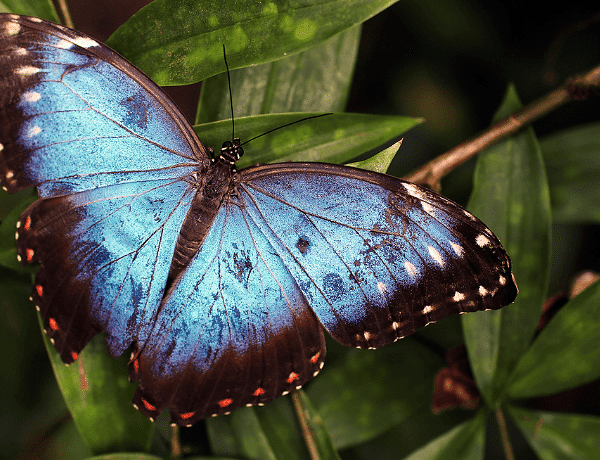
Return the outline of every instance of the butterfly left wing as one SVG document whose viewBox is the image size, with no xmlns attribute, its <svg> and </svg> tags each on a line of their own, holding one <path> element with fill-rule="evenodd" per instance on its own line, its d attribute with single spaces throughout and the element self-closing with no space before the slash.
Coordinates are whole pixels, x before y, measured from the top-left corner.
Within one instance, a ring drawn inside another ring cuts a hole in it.
<svg viewBox="0 0 600 460">
<path fill-rule="evenodd" d="M 237 190 L 249 216 L 271 243 L 294 278 L 322 324 L 337 341 L 348 346 L 376 348 L 408 335 L 428 324 L 451 314 L 499 308 L 513 302 L 517 292 L 509 258 L 496 237 L 481 221 L 455 203 L 425 188 L 385 175 L 343 166 L 308 163 L 285 163 L 252 167 L 241 170 Z"/>
<path fill-rule="evenodd" d="M 153 419 L 166 407 L 170 408 L 172 422 L 187 426 L 204 417 L 226 413 L 243 405 L 265 404 L 283 393 L 301 386 L 320 370 L 326 352 L 322 328 L 296 282 L 269 241 L 247 214 L 244 203 L 232 196 L 221 208 L 198 253 L 170 289 L 162 303 L 155 327 L 144 346 L 135 351 L 130 373 L 131 379 L 141 381 L 133 400 L 137 408 Z"/>
</svg>

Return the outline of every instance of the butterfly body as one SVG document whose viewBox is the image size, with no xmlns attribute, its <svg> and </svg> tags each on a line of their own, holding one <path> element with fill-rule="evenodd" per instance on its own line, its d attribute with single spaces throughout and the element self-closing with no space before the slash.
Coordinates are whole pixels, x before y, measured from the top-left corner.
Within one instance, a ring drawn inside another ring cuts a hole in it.
<svg viewBox="0 0 600 460">
<path fill-rule="evenodd" d="M 73 362 L 94 334 L 105 331 L 110 354 L 116 357 L 132 346 L 131 380 L 140 381 L 133 403 L 150 418 L 169 408 L 173 422 L 184 425 L 246 405 L 263 404 L 307 382 L 321 369 L 325 355 L 324 327 L 340 344 L 374 349 L 412 333 L 427 324 L 454 313 L 500 308 L 513 301 L 517 293 L 508 256 L 495 236 L 482 222 L 454 203 L 426 189 L 392 177 L 348 167 L 316 163 L 288 163 L 253 166 L 237 171 L 234 164 L 242 152 L 236 139 L 214 159 L 175 106 L 159 88 L 125 59 L 87 36 L 40 19 L 4 14 L 0 15 L 0 79 L 5 90 L 0 94 L 0 181 L 11 192 L 36 185 L 40 198 L 22 214 L 17 231 L 18 254 L 23 263 L 41 263 L 32 296 L 44 319 L 45 329 L 65 363 Z"/>
</svg>

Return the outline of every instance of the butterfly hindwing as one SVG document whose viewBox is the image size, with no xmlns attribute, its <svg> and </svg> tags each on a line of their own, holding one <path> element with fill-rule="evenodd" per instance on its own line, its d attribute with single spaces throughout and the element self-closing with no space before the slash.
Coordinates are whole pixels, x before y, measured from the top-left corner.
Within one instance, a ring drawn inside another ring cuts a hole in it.
<svg viewBox="0 0 600 460">
<path fill-rule="evenodd" d="M 424 188 L 388 176 L 341 166 L 318 164 L 289 163 L 252 167 L 241 171 L 242 180 L 238 188 L 249 214 L 272 243 L 297 282 L 320 321 L 334 338 L 344 345 L 375 348 L 412 333 L 429 323 L 455 313 L 499 308 L 513 301 L 517 291 L 512 276 L 510 262 L 496 237 L 483 223 L 456 204 Z"/>
<path fill-rule="evenodd" d="M 154 329 L 144 348 L 140 350 L 132 368 L 132 379 L 141 381 L 133 401 L 147 415 L 154 417 L 165 407 L 170 407 L 172 421 L 181 424 L 190 424 L 201 418 L 227 412 L 244 405 L 263 404 L 288 391 L 302 385 L 320 370 L 325 354 L 325 344 L 321 327 L 295 280 L 268 240 L 249 217 L 243 204 L 232 197 L 221 209 L 199 252 L 165 297 Z"/>
</svg>

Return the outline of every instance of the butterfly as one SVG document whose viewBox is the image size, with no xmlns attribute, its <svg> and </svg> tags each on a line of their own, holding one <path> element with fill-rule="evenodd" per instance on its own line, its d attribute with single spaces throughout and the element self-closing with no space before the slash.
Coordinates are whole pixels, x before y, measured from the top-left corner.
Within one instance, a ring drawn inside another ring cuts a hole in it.
<svg viewBox="0 0 600 460">
<path fill-rule="evenodd" d="M 43 317 L 45 330 L 65 364 L 73 362 L 92 337 L 104 330 L 110 354 L 116 358 L 131 346 L 130 379 L 139 382 L 133 401 L 139 410 L 153 419 L 168 407 L 173 423 L 184 425 L 246 405 L 261 405 L 309 381 L 323 366 L 326 351 L 323 328 L 342 345 L 377 349 L 450 314 L 500 308 L 514 301 L 518 291 L 507 254 L 494 234 L 478 219 L 458 205 L 428 189 L 385 175 L 344 166 L 315 163 L 288 163 L 252 166 L 238 171 L 234 165 L 243 152 L 238 139 L 226 142 L 218 156 L 203 145 L 175 105 L 156 84 L 114 51 L 86 35 L 41 19 L 0 13 L 0 182 L 9 193 L 35 185 L 40 198 L 21 214 L 16 233 L 19 260 L 24 264 L 41 263 L 31 297 Z"/>
</svg>

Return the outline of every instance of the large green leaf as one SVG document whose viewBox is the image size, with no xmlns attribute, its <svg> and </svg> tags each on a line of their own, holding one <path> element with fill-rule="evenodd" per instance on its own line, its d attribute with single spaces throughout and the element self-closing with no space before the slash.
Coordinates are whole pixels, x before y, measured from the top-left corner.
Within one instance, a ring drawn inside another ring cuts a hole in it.
<svg viewBox="0 0 600 460">
<path fill-rule="evenodd" d="M 546 294 L 549 272 L 551 219 L 548 188 L 539 146 L 532 128 L 528 127 L 479 155 L 474 180 L 474 190 L 468 208 L 492 229 L 502 242 L 512 260 L 514 275 L 520 291 L 514 304 L 505 307 L 501 310 L 463 315 L 463 324 L 471 367 L 479 387 L 488 404 L 494 406 L 508 376 L 530 341 L 535 331 Z M 510 87 L 495 117 L 496 122 L 522 107 L 514 89 Z"/>
<path fill-rule="evenodd" d="M 94 453 L 127 450 L 143 450 L 148 447 L 153 430 L 151 422 L 131 406 L 131 399 L 136 386 L 127 379 L 127 356 L 122 356 L 118 361 L 108 355 L 105 338 L 102 334 L 95 336 L 82 352 L 76 362 L 66 367 L 45 333 L 44 335 L 45 344 L 52 363 L 56 378 L 66 403 L 72 415 L 79 432 L 86 443 Z"/>
<path fill-rule="evenodd" d="M 409 129 L 419 124 L 422 120 L 408 117 L 340 113 L 303 121 L 268 134 L 244 145 L 245 154 L 237 164 L 239 168 L 258 163 L 269 163 L 287 161 L 321 161 L 333 163 L 342 163 L 347 162 L 366 152 L 391 144 Z M 314 113 L 290 113 L 245 117 L 236 120 L 236 135 L 244 142 L 271 129 L 314 115 Z M 231 138 L 231 120 L 198 125 L 194 129 L 205 144 L 218 151 L 223 140 Z"/>
<path fill-rule="evenodd" d="M 411 338 L 407 338 L 397 343 L 372 352 L 350 349 L 342 361 L 331 365 L 326 364 L 325 368 L 306 390 L 330 432 L 336 447 L 346 448 L 374 438 L 409 417 L 416 411 L 424 407 L 429 409 L 435 374 L 443 364 L 440 358 L 430 350 Z"/>
<path fill-rule="evenodd" d="M 300 53 L 269 63 L 230 71 L 232 92 L 230 96 L 226 73 L 216 75 L 203 82 L 199 111 L 196 117 L 196 123 L 204 123 L 231 118 L 231 101 L 233 101 L 234 119 L 244 116 L 271 113 L 304 112 L 342 112 L 345 108 L 353 73 L 360 36 L 360 27 L 353 27 L 317 46 Z"/>
<path fill-rule="evenodd" d="M 553 217 L 555 221 L 564 222 L 600 222 L 600 122 L 587 125 L 580 126 L 566 130 L 544 137 L 540 142 L 544 159 L 548 173 Z"/>
<path fill-rule="evenodd" d="M 273 0 L 266 2 L 223 0 L 217 3 L 210 1 L 171 0 L 155 0 L 134 15 L 110 37 L 107 43 L 139 67 L 159 84 L 179 85 L 200 81 L 224 71 L 223 52 L 222 46 L 225 44 L 230 70 L 271 61 L 305 50 L 322 42 L 345 30 L 363 22 L 397 1 L 395 0 L 302 0 Z"/>
<path fill-rule="evenodd" d="M 600 418 L 588 415 L 563 413 L 558 413 L 530 410 L 513 406 L 508 406 L 508 411 L 523 434 L 538 455 L 541 460 L 595 460 L 599 458 L 600 448 Z"/>
<path fill-rule="evenodd" d="M 556 393 L 588 383 L 600 377 L 600 313 L 600 281 L 598 281 L 568 302 L 551 320 L 521 358 L 511 377 L 507 391 L 507 395 L 512 398 L 525 398 L 542 396 Z"/>
<path fill-rule="evenodd" d="M 473 420 L 464 423 L 432 441 L 406 458 L 406 460 L 479 460 L 483 458 L 487 412 L 481 409 Z"/>
<path fill-rule="evenodd" d="M 52 2 L 48 0 L 4 0 L 0 5 L 0 12 L 8 12 L 25 15 L 35 16 L 56 22 L 60 22 L 54 6 Z M 4 6 L 4 11 L 2 10 L 1 6 Z"/>
</svg>

